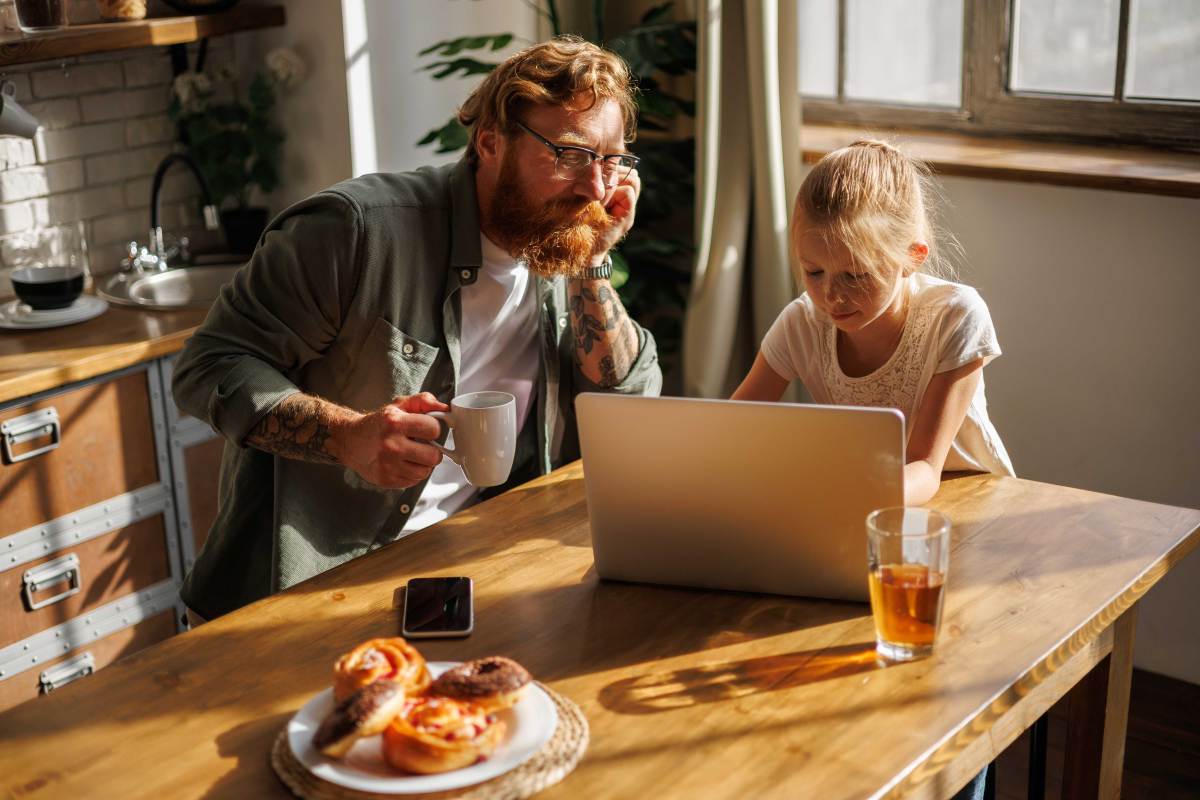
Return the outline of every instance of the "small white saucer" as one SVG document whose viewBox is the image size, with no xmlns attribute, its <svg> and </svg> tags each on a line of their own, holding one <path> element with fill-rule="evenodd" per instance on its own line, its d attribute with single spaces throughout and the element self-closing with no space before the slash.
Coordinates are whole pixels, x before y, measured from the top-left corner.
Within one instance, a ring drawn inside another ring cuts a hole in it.
<svg viewBox="0 0 1200 800">
<path fill-rule="evenodd" d="M 81 295 L 70 307 L 48 310 L 35 310 L 19 300 L 13 300 L 0 304 L 0 328 L 12 330 L 26 330 L 48 328 L 70 325 L 89 320 L 103 313 L 108 307 L 106 300 L 90 295 Z"/>
</svg>

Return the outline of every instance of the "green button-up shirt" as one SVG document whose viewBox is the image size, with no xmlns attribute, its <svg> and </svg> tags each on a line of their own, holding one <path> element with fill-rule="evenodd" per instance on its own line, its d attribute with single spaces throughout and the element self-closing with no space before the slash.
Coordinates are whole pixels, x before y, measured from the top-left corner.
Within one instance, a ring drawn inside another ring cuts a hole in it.
<svg viewBox="0 0 1200 800">
<path fill-rule="evenodd" d="M 447 404 L 455 394 L 460 369 L 461 287 L 475 281 L 482 261 L 474 174 L 463 160 L 455 165 L 400 174 L 377 174 L 346 181 L 292 206 L 272 222 L 251 259 L 222 292 L 202 326 L 186 344 L 174 369 L 173 392 L 179 407 L 212 425 L 227 441 L 221 468 L 218 517 L 181 590 L 185 604 L 204 617 L 218 616 L 395 540 L 425 486 L 389 491 L 369 484 L 350 469 L 283 458 L 243 445 L 244 438 L 277 403 L 300 390 L 357 410 L 377 410 L 395 397 L 429 391 Z M 572 400 L 578 392 L 601 390 L 580 373 L 574 361 L 574 338 L 568 313 L 566 280 L 538 280 L 540 367 L 535 410 L 521 431 L 510 487 L 579 456 Z M 639 326 L 640 351 L 628 375 L 612 392 L 657 395 L 662 381 L 653 337 Z"/>
</svg>

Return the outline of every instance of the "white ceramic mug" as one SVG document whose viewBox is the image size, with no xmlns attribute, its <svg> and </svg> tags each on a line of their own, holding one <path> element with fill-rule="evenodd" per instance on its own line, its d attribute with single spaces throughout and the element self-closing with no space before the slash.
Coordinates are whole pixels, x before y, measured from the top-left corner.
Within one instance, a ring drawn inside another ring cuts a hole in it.
<svg viewBox="0 0 1200 800">
<path fill-rule="evenodd" d="M 488 487 L 503 484 L 509 477 L 515 455 L 517 435 L 516 404 L 514 395 L 497 391 L 480 391 L 457 396 L 450 402 L 450 412 L 429 412 L 429 415 L 445 423 L 454 433 L 454 450 L 433 443 L 439 450 L 462 468 L 469 482 L 476 487 Z"/>
<path fill-rule="evenodd" d="M 20 105 L 15 99 L 16 86 L 12 81 L 5 81 L 0 86 L 0 135 L 10 135 L 33 139 L 40 125 L 37 119 Z"/>
</svg>

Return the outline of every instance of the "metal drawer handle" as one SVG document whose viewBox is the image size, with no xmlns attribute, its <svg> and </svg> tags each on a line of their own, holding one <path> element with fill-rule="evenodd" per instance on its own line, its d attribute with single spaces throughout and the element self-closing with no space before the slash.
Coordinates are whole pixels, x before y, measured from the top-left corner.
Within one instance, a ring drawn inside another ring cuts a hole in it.
<svg viewBox="0 0 1200 800">
<path fill-rule="evenodd" d="M 47 562 L 23 572 L 23 595 L 30 612 L 58 602 L 77 593 L 81 590 L 82 579 L 79 558 L 72 553 L 66 556 Z M 65 581 L 69 582 L 67 590 L 59 594 L 36 602 L 33 597 L 34 593 Z"/>
<path fill-rule="evenodd" d="M 92 674 L 95 670 L 95 660 L 91 652 L 86 652 L 81 655 L 69 659 L 42 672 L 39 681 L 43 693 L 47 694 L 85 676 Z"/>
<path fill-rule="evenodd" d="M 33 458 L 57 448 L 61 442 L 61 427 L 56 408 L 50 407 L 8 420 L 0 424 L 0 445 L 3 449 L 4 463 L 11 464 Z M 14 454 L 13 449 L 15 445 L 46 436 L 52 438 L 49 444 L 18 455 Z"/>
</svg>

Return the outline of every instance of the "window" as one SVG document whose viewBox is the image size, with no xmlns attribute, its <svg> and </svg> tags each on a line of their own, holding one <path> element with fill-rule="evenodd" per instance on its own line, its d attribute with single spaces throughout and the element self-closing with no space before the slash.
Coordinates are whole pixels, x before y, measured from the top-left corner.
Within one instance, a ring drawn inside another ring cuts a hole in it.
<svg viewBox="0 0 1200 800">
<path fill-rule="evenodd" d="M 1082 139 L 1102 139 L 1200 149 L 1200 0 L 905 0 L 798 0 L 800 85 L 806 120 Z"/>
</svg>

